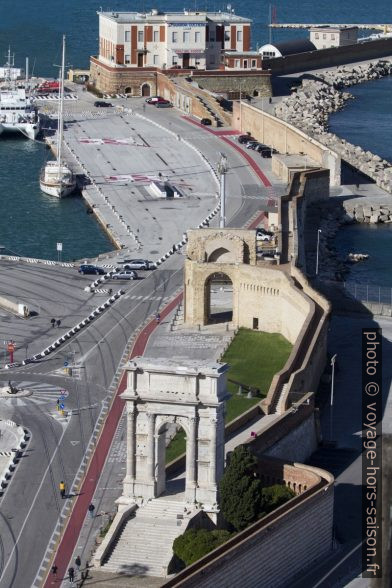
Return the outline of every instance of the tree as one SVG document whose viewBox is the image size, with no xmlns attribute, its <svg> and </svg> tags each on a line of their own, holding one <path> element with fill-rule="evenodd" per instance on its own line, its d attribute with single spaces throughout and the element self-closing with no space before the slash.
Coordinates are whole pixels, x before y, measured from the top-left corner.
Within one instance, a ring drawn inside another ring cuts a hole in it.
<svg viewBox="0 0 392 588">
<path fill-rule="evenodd" d="M 262 489 L 261 497 L 261 509 L 263 512 L 263 514 L 267 514 L 280 506 L 295 496 L 295 492 L 287 486 L 281 484 L 277 484 Z"/>
<path fill-rule="evenodd" d="M 229 463 L 219 484 L 221 509 L 222 513 L 226 520 L 233 525 L 235 529 L 240 530 L 244 529 L 247 525 L 256 520 L 261 506 L 261 482 L 256 475 L 257 460 L 247 448 L 243 446 L 238 446 L 233 452 Z"/>
<path fill-rule="evenodd" d="M 231 535 L 228 531 L 220 530 L 207 531 L 206 529 L 190 529 L 175 539 L 173 543 L 173 551 L 175 555 L 187 565 L 190 565 L 229 539 Z"/>
</svg>

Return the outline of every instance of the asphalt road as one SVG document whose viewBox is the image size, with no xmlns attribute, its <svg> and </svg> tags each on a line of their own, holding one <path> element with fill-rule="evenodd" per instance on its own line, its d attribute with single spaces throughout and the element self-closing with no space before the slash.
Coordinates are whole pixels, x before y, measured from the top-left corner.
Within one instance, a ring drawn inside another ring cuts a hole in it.
<svg viewBox="0 0 392 588">
<path fill-rule="evenodd" d="M 58 486 L 61 479 L 70 488 L 84 456 L 88 443 L 104 402 L 110 399 L 108 389 L 117 382 L 113 379 L 128 340 L 137 328 L 166 303 L 182 285 L 183 256 L 175 254 L 156 271 L 145 273 L 145 278 L 125 285 L 127 293 L 89 326 L 45 360 L 19 369 L 0 373 L 0 380 L 26 383 L 37 389 L 30 398 L 0 400 L 2 418 L 11 418 L 31 431 L 31 440 L 0 503 L 0 586 L 6 588 L 32 585 L 53 532 L 59 522 L 64 525 L 65 517 L 61 517 L 61 511 L 72 498 L 60 500 Z M 53 331 L 49 322 L 52 316 L 63 319 L 64 327 L 68 328 L 98 304 L 97 295 L 86 294 L 82 287 L 89 278 L 80 278 L 74 269 L 20 264 L 2 263 L 0 267 L 1 290 L 10 294 L 16 289 L 39 314 L 30 321 L 2 315 L 0 322 L 3 337 L 16 338 L 21 354 L 27 343 L 29 353 L 39 351 L 51 341 Z M 258 197 L 262 188 L 254 173 L 238 154 L 226 146 L 225 150 L 236 172 L 229 172 L 227 217 L 232 219 L 230 225 L 240 227 L 266 206 L 267 193 L 263 198 Z M 189 123 L 176 118 L 179 128 L 184 129 L 199 141 L 208 158 L 217 152 L 217 138 L 206 134 L 202 129 L 189 129 Z M 55 406 L 59 388 L 67 390 L 66 409 L 73 412 L 69 422 L 58 422 Z M 71 358 L 80 366 L 75 377 L 66 377 L 63 373 L 64 361 Z M 39 386 L 44 384 L 46 392 L 41 394 Z M 96 471 L 93 476 L 98 480 L 100 471 Z M 56 338 L 63 329 L 56 329 Z"/>
</svg>

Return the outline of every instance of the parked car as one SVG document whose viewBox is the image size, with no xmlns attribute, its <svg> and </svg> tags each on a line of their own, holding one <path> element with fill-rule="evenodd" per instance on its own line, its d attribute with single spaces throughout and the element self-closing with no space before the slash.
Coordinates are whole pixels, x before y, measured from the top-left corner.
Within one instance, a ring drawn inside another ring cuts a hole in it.
<svg viewBox="0 0 392 588">
<path fill-rule="evenodd" d="M 155 107 L 158 108 L 169 108 L 173 107 L 173 105 L 170 101 L 164 100 L 166 101 L 159 101 L 155 103 Z"/>
<path fill-rule="evenodd" d="M 103 101 L 95 101 L 94 104 L 95 107 L 113 107 L 113 105 L 111 103 Z"/>
<path fill-rule="evenodd" d="M 212 123 L 211 119 L 207 118 L 202 118 L 200 122 L 202 125 L 207 126 L 211 126 L 212 124 Z"/>
<path fill-rule="evenodd" d="M 252 136 L 247 134 L 243 134 L 238 137 L 238 142 L 241 144 L 245 144 L 250 141 L 257 141 Z"/>
<path fill-rule="evenodd" d="M 255 151 L 260 152 L 264 150 L 269 149 L 265 144 L 260 143 L 256 146 Z"/>
<path fill-rule="evenodd" d="M 261 234 L 257 234 L 256 236 L 256 240 L 259 241 L 265 242 L 269 242 L 272 240 L 272 236 L 271 235 Z"/>
<path fill-rule="evenodd" d="M 126 259 L 121 259 L 117 261 L 118 265 L 127 266 L 134 265 L 136 266 L 129 269 L 153 269 L 154 262 L 150 260 L 142 259 L 124 258 Z"/>
<path fill-rule="evenodd" d="M 84 264 L 83 264 L 79 267 L 78 272 L 84 275 L 84 274 L 88 274 L 103 275 L 107 272 L 102 268 L 94 265 Z"/>
<path fill-rule="evenodd" d="M 138 275 L 136 271 L 132 270 L 128 270 L 130 271 L 121 271 L 114 274 L 113 273 L 112 279 L 127 280 L 133 280 L 138 279 Z"/>
<path fill-rule="evenodd" d="M 132 260 L 122 266 L 124 270 L 148 270 L 149 268 L 149 262 L 146 260 Z"/>
<path fill-rule="evenodd" d="M 161 101 L 165 101 L 165 99 L 163 97 L 159 96 L 153 96 L 146 99 L 145 102 L 149 104 L 156 104 L 156 103 Z"/>
<path fill-rule="evenodd" d="M 273 236 L 274 233 L 263 228 L 264 227 L 260 227 L 256 229 L 256 235 L 266 235 Z"/>
</svg>

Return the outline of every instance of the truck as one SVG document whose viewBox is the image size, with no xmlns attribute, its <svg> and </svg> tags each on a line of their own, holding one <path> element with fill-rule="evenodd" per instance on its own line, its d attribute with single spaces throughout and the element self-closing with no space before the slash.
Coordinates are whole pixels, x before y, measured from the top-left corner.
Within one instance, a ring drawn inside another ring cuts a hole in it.
<svg viewBox="0 0 392 588">
<path fill-rule="evenodd" d="M 57 81 L 45 81 L 39 85 L 36 91 L 40 94 L 46 94 L 50 93 L 59 92 L 60 88 L 60 83 Z"/>
</svg>

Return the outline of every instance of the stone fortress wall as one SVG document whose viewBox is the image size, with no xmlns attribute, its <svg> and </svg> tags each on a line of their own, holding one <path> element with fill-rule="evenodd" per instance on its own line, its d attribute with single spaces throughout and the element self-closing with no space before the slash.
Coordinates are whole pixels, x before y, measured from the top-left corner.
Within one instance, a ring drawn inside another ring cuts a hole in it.
<svg viewBox="0 0 392 588">
<path fill-rule="evenodd" d="M 330 67 L 383 57 L 392 55 L 392 38 L 386 38 L 368 42 L 360 43 L 339 47 L 321 49 L 309 52 L 270 59 L 263 59 L 263 68 L 270 70 L 272 75 L 282 75 L 295 73 L 310 70 Z"/>
<path fill-rule="evenodd" d="M 341 157 L 319 141 L 310 137 L 298 128 L 251 105 L 245 103 L 233 102 L 233 127 L 240 132 L 249 132 L 259 141 L 276 149 L 279 153 L 296 155 L 295 154 L 302 153 L 323 168 L 330 169 L 330 179 L 331 185 L 340 185 L 341 167 Z"/>
<path fill-rule="evenodd" d="M 328 555 L 332 547 L 333 503 L 333 477 L 324 471 L 297 463 L 289 463 L 265 457 L 260 459 L 260 468 L 267 484 L 284 483 L 300 494 L 275 511 L 236 535 L 232 539 L 180 573 L 164 584 L 164 588 L 192 588 L 202 586 L 206 588 L 224 588 L 228 586 L 241 586 L 245 588 L 264 587 L 270 586 L 273 578 L 273 585 L 278 588 L 289 585 L 302 571 L 306 563 L 319 561 Z"/>
</svg>

